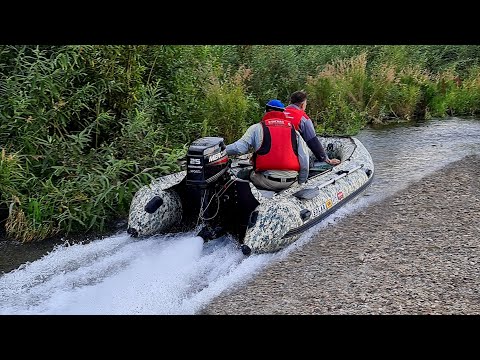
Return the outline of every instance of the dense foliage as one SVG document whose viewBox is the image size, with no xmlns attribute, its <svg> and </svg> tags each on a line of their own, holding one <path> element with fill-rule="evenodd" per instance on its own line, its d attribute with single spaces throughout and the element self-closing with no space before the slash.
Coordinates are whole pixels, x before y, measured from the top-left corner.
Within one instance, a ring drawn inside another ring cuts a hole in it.
<svg viewBox="0 0 480 360">
<path fill-rule="evenodd" d="M 248 126 L 260 119 L 266 101 L 275 97 L 287 103 L 290 92 L 304 88 L 309 94 L 308 111 L 319 133 L 336 134 L 355 134 L 368 123 L 380 123 L 394 119 L 412 120 L 451 115 L 476 115 L 480 110 L 480 46 L 373 46 L 359 45 L 320 46 L 300 45 L 271 46 L 257 45 L 160 46 L 129 45 L 95 46 L 16 46 L 0 45 L 0 201 L 1 225 L 8 237 L 24 242 L 44 239 L 56 234 L 106 230 L 111 220 L 125 217 L 134 192 L 153 178 L 179 169 L 178 159 L 183 157 L 190 141 L 202 136 L 222 136 L 228 144 L 241 136 Z"/>
</svg>

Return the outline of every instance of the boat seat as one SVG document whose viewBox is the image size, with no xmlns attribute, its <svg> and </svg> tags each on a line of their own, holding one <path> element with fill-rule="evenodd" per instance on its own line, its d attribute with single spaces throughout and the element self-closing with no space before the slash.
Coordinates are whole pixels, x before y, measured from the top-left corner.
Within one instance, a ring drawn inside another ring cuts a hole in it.
<svg viewBox="0 0 480 360">
<path fill-rule="evenodd" d="M 310 178 L 314 176 L 322 174 L 329 171 L 333 168 L 333 166 L 325 162 L 321 162 L 315 161 L 313 164 L 313 166 L 309 168 L 309 173 L 308 178 Z"/>
<path fill-rule="evenodd" d="M 321 171 L 325 170 L 329 170 L 329 169 L 333 168 L 333 165 L 327 164 L 329 163 L 323 162 L 315 161 L 311 167 L 310 166 L 310 170 Z"/>
<path fill-rule="evenodd" d="M 293 196 L 297 197 L 299 199 L 305 200 L 309 200 L 314 198 L 320 194 L 320 193 L 319 189 L 314 187 L 315 188 L 305 188 L 294 193 Z"/>
<path fill-rule="evenodd" d="M 269 198 L 273 198 L 273 196 L 278 192 L 271 190 L 267 190 L 259 189 L 257 188 L 263 197 Z"/>
</svg>

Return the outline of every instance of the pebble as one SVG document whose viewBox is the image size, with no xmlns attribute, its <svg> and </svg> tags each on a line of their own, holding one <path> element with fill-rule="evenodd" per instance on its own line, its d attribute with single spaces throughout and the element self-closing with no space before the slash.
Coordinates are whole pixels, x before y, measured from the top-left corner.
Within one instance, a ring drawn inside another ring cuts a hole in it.
<svg viewBox="0 0 480 360">
<path fill-rule="evenodd" d="M 480 187 L 477 182 L 480 171 L 480 155 L 470 156 L 424 178 L 384 200 L 362 209 L 360 213 L 344 217 L 328 228 L 329 239 L 321 232 L 301 248 L 293 251 L 286 257 L 271 265 L 242 286 L 219 296 L 198 313 L 203 314 L 356 314 L 424 314 L 433 308 L 435 314 L 480 314 L 478 291 L 480 287 L 480 267 L 475 260 L 480 258 L 480 229 L 478 225 L 480 210 Z M 278 276 L 283 276 L 283 281 L 277 282 Z M 312 309 L 312 298 L 317 305 Z M 359 238 L 359 228 L 364 235 Z"/>
</svg>

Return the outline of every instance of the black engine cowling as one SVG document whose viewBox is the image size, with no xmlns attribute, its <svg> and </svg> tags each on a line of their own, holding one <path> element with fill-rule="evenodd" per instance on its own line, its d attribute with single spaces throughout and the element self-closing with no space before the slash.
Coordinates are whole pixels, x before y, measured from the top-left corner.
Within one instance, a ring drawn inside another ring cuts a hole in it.
<svg viewBox="0 0 480 360">
<path fill-rule="evenodd" d="M 224 139 L 220 137 L 206 137 L 195 140 L 190 146 L 187 153 L 187 169 L 186 184 L 198 186 L 202 188 L 208 187 L 217 181 L 227 170 L 229 161 L 226 150 Z"/>
</svg>

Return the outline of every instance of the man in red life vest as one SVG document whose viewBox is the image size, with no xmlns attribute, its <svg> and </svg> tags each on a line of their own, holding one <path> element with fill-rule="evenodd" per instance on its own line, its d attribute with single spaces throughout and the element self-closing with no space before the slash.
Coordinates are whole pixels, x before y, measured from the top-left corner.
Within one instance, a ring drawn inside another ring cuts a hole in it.
<svg viewBox="0 0 480 360">
<path fill-rule="evenodd" d="M 226 149 L 228 156 L 245 154 L 253 149 L 253 169 L 248 177 L 257 188 L 277 191 L 285 189 L 298 180 L 300 184 L 306 182 L 308 176 L 309 164 L 308 148 L 300 135 L 295 129 L 290 120 L 285 117 L 283 103 L 276 99 L 269 101 L 266 105 L 265 113 L 261 121 L 249 127 L 243 136 L 234 143 L 227 145 Z"/>
<path fill-rule="evenodd" d="M 291 120 L 296 130 L 300 132 L 307 145 L 315 156 L 318 161 L 327 163 L 331 165 L 338 165 L 341 161 L 337 159 L 329 159 L 322 145 L 316 135 L 313 123 L 306 113 L 307 94 L 303 91 L 296 91 L 290 95 L 290 104 L 285 109 L 285 114 L 287 118 Z"/>
</svg>

